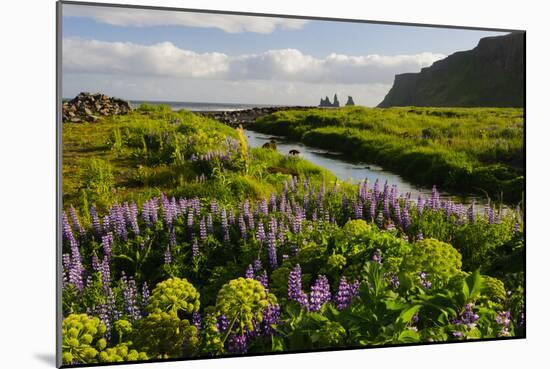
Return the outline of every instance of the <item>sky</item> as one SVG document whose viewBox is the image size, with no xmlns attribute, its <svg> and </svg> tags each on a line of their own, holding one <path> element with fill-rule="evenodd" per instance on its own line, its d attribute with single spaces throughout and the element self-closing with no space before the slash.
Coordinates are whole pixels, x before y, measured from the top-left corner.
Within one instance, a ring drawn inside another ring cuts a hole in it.
<svg viewBox="0 0 550 369">
<path fill-rule="evenodd" d="M 64 4 L 62 31 L 63 96 L 69 98 L 83 91 L 98 92 L 131 100 L 204 102 L 287 105 L 317 105 L 321 97 L 338 94 L 340 102 L 345 102 L 348 95 L 352 96 L 357 105 L 374 106 L 380 102 L 392 86 L 395 74 L 415 72 L 457 51 L 467 50 L 476 46 L 480 38 L 505 34 L 500 32 L 375 24 L 365 23 L 172 11 L 120 8 Z"/>
</svg>

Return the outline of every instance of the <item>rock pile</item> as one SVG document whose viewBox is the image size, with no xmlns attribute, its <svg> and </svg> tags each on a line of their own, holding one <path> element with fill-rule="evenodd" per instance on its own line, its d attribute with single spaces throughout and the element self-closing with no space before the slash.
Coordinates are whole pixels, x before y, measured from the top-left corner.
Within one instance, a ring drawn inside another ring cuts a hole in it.
<svg viewBox="0 0 550 369">
<path fill-rule="evenodd" d="M 90 122 L 94 122 L 98 120 L 100 116 L 107 116 L 121 114 L 126 114 L 131 111 L 131 107 L 128 102 L 118 98 L 110 97 L 100 93 L 92 94 L 86 92 L 82 92 L 72 100 L 63 102 L 62 113 L 62 118 L 64 122 L 67 121 L 76 123 L 85 121 Z"/>
<path fill-rule="evenodd" d="M 297 110 L 310 109 L 313 107 L 301 106 L 283 106 L 279 107 L 259 107 L 248 109 L 229 111 L 217 111 L 207 112 L 209 111 L 202 112 L 203 115 L 219 121 L 233 127 L 237 127 L 240 125 L 246 126 L 254 123 L 256 119 L 265 115 L 284 110 Z"/>
</svg>

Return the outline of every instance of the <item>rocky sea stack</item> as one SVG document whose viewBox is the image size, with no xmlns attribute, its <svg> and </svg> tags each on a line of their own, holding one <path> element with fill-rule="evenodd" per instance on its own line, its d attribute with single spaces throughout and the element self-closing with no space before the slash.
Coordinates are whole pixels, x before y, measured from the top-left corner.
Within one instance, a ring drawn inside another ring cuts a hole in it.
<svg viewBox="0 0 550 369">
<path fill-rule="evenodd" d="M 482 38 L 474 49 L 466 51 L 457 52 L 441 60 L 435 62 L 432 66 L 424 68 L 418 73 L 406 73 L 396 75 L 393 86 L 378 107 L 402 106 L 489 107 L 523 107 L 524 99 L 524 57 L 525 49 L 524 45 L 525 32 L 515 32 L 502 36 Z"/>
<path fill-rule="evenodd" d="M 94 122 L 102 116 L 118 115 L 119 114 L 126 114 L 132 110 L 130 104 L 126 101 L 115 97 L 111 97 L 99 93 L 93 94 L 86 92 L 82 92 L 73 99 L 63 102 L 62 114 L 63 116 L 63 121 L 78 123 L 79 122 Z"/>
</svg>

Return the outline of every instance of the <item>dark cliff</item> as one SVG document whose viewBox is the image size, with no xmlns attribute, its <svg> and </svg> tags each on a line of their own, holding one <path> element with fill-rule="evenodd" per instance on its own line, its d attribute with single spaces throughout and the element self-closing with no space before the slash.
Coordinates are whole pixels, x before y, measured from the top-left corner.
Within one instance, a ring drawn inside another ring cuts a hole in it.
<svg viewBox="0 0 550 369">
<path fill-rule="evenodd" d="M 525 33 L 517 32 L 502 36 L 482 38 L 473 50 L 457 52 L 441 60 L 435 62 L 432 66 L 424 68 L 418 73 L 408 73 L 396 75 L 393 86 L 378 107 L 401 106 L 441 106 L 472 107 L 523 107 L 524 97 L 524 50 Z"/>
</svg>

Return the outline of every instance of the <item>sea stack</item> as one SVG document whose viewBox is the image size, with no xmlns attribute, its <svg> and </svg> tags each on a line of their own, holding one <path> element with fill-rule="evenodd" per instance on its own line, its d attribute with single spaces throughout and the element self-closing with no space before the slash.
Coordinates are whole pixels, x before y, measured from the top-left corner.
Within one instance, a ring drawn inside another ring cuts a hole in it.
<svg viewBox="0 0 550 369">
<path fill-rule="evenodd" d="M 331 102 L 327 95 L 324 99 L 322 97 L 320 101 L 319 107 L 339 107 L 340 105 L 339 101 L 338 100 L 337 94 L 335 94 L 334 96 L 334 100 L 331 104 Z"/>
<path fill-rule="evenodd" d="M 348 106 L 354 106 L 355 104 L 353 99 L 352 96 L 348 96 L 348 97 L 347 101 L 345 105 Z"/>
</svg>

